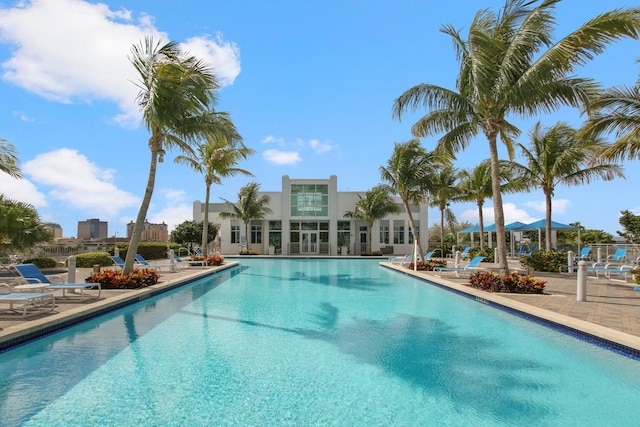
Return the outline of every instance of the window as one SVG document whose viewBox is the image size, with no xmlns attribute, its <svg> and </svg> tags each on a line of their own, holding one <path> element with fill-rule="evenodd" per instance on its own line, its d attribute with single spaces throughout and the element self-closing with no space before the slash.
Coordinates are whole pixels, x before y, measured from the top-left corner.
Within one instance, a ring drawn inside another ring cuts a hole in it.
<svg viewBox="0 0 640 427">
<path fill-rule="evenodd" d="M 291 216 L 328 216 L 328 185 L 324 184 L 298 184 L 291 186 Z"/>
<path fill-rule="evenodd" d="M 252 223 L 251 226 L 251 243 L 258 244 L 262 243 L 262 226 L 261 222 L 259 223 Z"/>
<path fill-rule="evenodd" d="M 404 244 L 405 242 L 405 238 L 404 231 L 405 227 L 404 225 L 404 221 L 400 220 L 396 220 L 393 222 L 394 230 L 394 244 Z"/>
<path fill-rule="evenodd" d="M 338 229 L 337 235 L 337 239 L 338 247 L 346 246 L 350 246 L 350 221 L 338 221 L 337 227 Z"/>
<path fill-rule="evenodd" d="M 390 234 L 389 225 L 389 221 L 387 220 L 383 220 L 381 221 L 380 222 L 380 243 L 383 244 L 389 244 Z"/>
<path fill-rule="evenodd" d="M 238 225 L 233 225 L 232 224 L 231 229 L 230 243 L 234 244 L 239 244 L 240 242 L 240 226 Z"/>
</svg>

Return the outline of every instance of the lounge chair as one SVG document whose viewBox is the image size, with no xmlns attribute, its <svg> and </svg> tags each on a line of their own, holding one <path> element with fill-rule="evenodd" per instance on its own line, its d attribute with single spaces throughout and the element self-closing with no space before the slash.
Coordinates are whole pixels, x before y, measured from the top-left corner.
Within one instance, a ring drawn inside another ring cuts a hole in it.
<svg viewBox="0 0 640 427">
<path fill-rule="evenodd" d="M 608 256 L 607 259 L 607 263 L 609 264 L 613 262 L 614 263 L 623 263 L 625 260 L 627 249 L 625 248 L 618 248 L 613 255 Z"/>
<path fill-rule="evenodd" d="M 463 251 L 460 252 L 460 259 L 468 259 L 470 255 L 469 256 L 469 252 L 471 248 L 472 247 L 468 246 L 464 248 Z"/>
<path fill-rule="evenodd" d="M 122 270 L 124 270 L 125 262 L 120 256 L 110 256 L 110 257 L 116 266 Z"/>
<path fill-rule="evenodd" d="M 409 254 L 409 255 L 402 256 L 390 257 L 388 261 L 393 264 L 406 265 L 410 264 L 413 260 L 413 254 Z"/>
<path fill-rule="evenodd" d="M 589 247 L 583 247 L 579 255 L 574 257 L 573 260 L 573 265 L 569 265 L 561 266 L 558 271 L 562 273 L 565 269 L 567 272 L 571 272 L 571 270 L 577 271 L 578 265 L 576 264 L 580 261 L 585 260 L 585 261 L 590 260 L 590 254 L 591 248 Z"/>
<path fill-rule="evenodd" d="M 509 254 L 509 257 L 514 258 L 518 258 L 518 259 L 524 254 L 526 247 L 527 246 L 523 244 L 522 246 L 521 244 L 517 252 Z"/>
<path fill-rule="evenodd" d="M 424 261 L 427 261 L 431 259 L 435 251 L 430 251 L 426 253 L 423 258 Z"/>
<path fill-rule="evenodd" d="M 68 298 L 66 292 L 69 290 L 80 290 L 80 300 L 94 299 L 94 297 L 84 293 L 85 289 L 97 288 L 98 292 L 95 298 L 99 298 L 101 293 L 101 287 L 100 283 L 65 283 L 64 284 L 64 279 L 60 278 L 63 282 L 63 283 L 53 283 L 40 271 L 38 267 L 33 264 L 17 264 L 12 267 L 29 283 L 35 283 L 48 284 L 47 289 L 52 290 L 62 290 L 62 298 Z"/>
<path fill-rule="evenodd" d="M 144 268 L 155 268 L 161 271 L 163 268 L 167 268 L 171 272 L 175 271 L 175 263 L 168 259 L 167 262 L 148 262 L 141 254 L 135 254 L 135 258 L 139 265 L 140 265 Z"/>
<path fill-rule="evenodd" d="M 12 288 L 7 283 L 0 283 L 0 303 L 9 305 L 8 309 L 0 309 L 0 313 L 19 313 L 23 318 L 29 315 L 34 315 L 53 311 L 55 304 L 55 296 L 51 293 L 39 293 L 27 292 L 21 293 L 13 292 Z"/>
<path fill-rule="evenodd" d="M 478 270 L 482 270 L 483 268 L 479 266 L 480 262 L 485 258 L 482 256 L 475 256 L 466 266 L 462 266 L 459 264 L 453 267 L 435 267 L 434 270 L 436 276 L 441 277 L 442 272 L 455 272 L 456 277 L 460 277 L 458 272 L 465 271 Z"/>
<path fill-rule="evenodd" d="M 521 256 L 530 256 L 536 251 L 537 247 L 538 246 L 534 245 L 528 251 L 521 254 Z"/>
<path fill-rule="evenodd" d="M 203 256 L 203 254 L 199 248 L 194 248 L 193 251 L 197 256 Z"/>
<path fill-rule="evenodd" d="M 207 265 L 207 261 L 205 260 L 188 260 L 186 259 L 184 260 L 174 253 L 174 259 L 178 267 L 181 265 L 186 266 L 194 266 L 198 265 L 204 267 L 208 266 Z"/>
</svg>

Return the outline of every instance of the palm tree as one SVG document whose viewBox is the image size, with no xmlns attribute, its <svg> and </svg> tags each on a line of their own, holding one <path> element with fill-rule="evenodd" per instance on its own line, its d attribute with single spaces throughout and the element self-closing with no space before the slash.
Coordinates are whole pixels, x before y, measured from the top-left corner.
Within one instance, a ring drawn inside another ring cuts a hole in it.
<svg viewBox="0 0 640 427">
<path fill-rule="evenodd" d="M 235 204 L 223 198 L 222 199 L 227 207 L 230 209 L 230 212 L 220 212 L 219 215 L 222 218 L 228 218 L 239 219 L 243 221 L 245 229 L 245 235 L 247 239 L 247 243 L 249 243 L 248 227 L 252 219 L 263 219 L 266 214 L 270 214 L 272 211 L 268 206 L 271 198 L 267 195 L 259 195 L 259 184 L 254 181 L 241 188 L 238 194 L 238 203 Z"/>
<path fill-rule="evenodd" d="M 507 254 L 502 197 L 500 189 L 499 164 L 497 143 L 498 137 L 506 146 L 510 159 L 513 159 L 513 141 L 521 131 L 507 119 L 510 115 L 525 117 L 553 111 L 562 106 L 585 108 L 599 91 L 599 85 L 593 80 L 572 76 L 577 68 L 602 51 L 609 42 L 624 37 L 638 38 L 640 29 L 640 8 L 619 9 L 599 15 L 557 42 L 553 42 L 552 33 L 555 26 L 554 9 L 559 0 L 543 0 L 539 2 L 524 0 L 507 0 L 499 14 L 486 9 L 478 12 L 470 25 L 467 40 L 451 25 L 444 26 L 441 31 L 452 38 L 460 66 L 456 84 L 457 91 L 431 84 L 419 84 L 408 90 L 394 101 L 393 116 L 399 120 L 405 112 L 425 107 L 429 112 L 413 125 L 412 132 L 417 138 L 445 132 L 438 142 L 438 149 L 454 152 L 465 149 L 476 136 L 483 134 L 487 140 L 490 155 L 494 212 L 498 242 L 498 267 L 508 273 Z"/>
<path fill-rule="evenodd" d="M 144 196 L 136 221 L 125 260 L 124 274 L 129 274 L 132 270 L 144 223 L 154 188 L 157 163 L 163 161 L 165 149 L 177 148 L 188 153 L 193 152 L 190 145 L 217 128 L 210 106 L 216 102 L 214 91 L 219 87 L 212 71 L 202 62 L 181 52 L 177 43 L 172 41 L 165 44 L 155 43 L 148 37 L 142 42 L 132 47 L 130 60 L 139 74 L 140 80 L 137 84 L 140 90 L 136 99 L 143 115 L 143 122 L 150 133 L 148 144 L 151 154 L 149 174 Z"/>
<path fill-rule="evenodd" d="M 6 198 L 3 194 L 0 194 L 0 251 L 9 248 L 15 250 L 22 250 L 31 248 L 38 243 L 47 242 L 52 238 L 51 234 L 41 222 L 37 211 L 32 205 L 22 202 Z"/>
<path fill-rule="evenodd" d="M 460 190 L 458 186 L 458 172 L 452 165 L 442 165 L 433 176 L 432 184 L 430 190 L 430 206 L 439 208 L 440 214 L 440 241 L 442 250 L 444 251 L 444 238 L 445 222 L 449 229 L 453 231 L 457 223 L 457 219 L 450 207 L 451 202 L 457 199 L 460 194 Z"/>
<path fill-rule="evenodd" d="M 368 250 L 372 251 L 372 230 L 374 222 L 382 219 L 391 214 L 396 214 L 401 211 L 389 193 L 389 188 L 383 185 L 379 185 L 367 191 L 363 197 L 358 194 L 358 200 L 355 205 L 354 210 L 345 212 L 344 218 L 360 219 L 366 222 L 368 226 Z"/>
<path fill-rule="evenodd" d="M 214 184 L 222 184 L 222 179 L 240 174 L 248 176 L 254 176 L 250 171 L 236 167 L 237 163 L 255 152 L 255 150 L 246 147 L 236 129 L 226 113 L 217 113 L 217 118 L 220 122 L 220 135 L 212 134 L 208 136 L 205 141 L 197 146 L 196 152 L 180 155 L 174 159 L 176 163 L 184 164 L 204 175 L 206 189 L 205 196 L 204 217 L 202 229 L 202 239 L 201 246 L 204 257 L 208 256 L 208 236 L 210 188 Z"/>
<path fill-rule="evenodd" d="M 605 148 L 600 155 L 610 160 L 618 161 L 625 157 L 632 159 L 640 159 L 640 80 L 632 87 L 621 86 L 608 89 L 604 94 L 591 104 L 592 113 L 583 130 L 587 137 L 606 133 L 615 132 L 617 140 L 614 144 Z"/>
<path fill-rule="evenodd" d="M 18 165 L 19 161 L 14 146 L 3 138 L 0 138 L 0 172 L 6 173 L 15 178 L 21 178 L 21 174 Z"/>
<path fill-rule="evenodd" d="M 395 143 L 393 154 L 385 166 L 379 168 L 382 181 L 386 183 L 391 191 L 400 197 L 408 217 L 410 229 L 417 243 L 420 254 L 424 254 L 421 244 L 418 231 L 410 209 L 410 204 L 418 205 L 426 200 L 431 184 L 430 180 L 439 161 L 445 157 L 439 157 L 432 152 L 427 152 L 421 145 L 418 139 L 413 139 L 403 143 Z M 428 224 L 424 224 L 425 229 Z"/>
<path fill-rule="evenodd" d="M 551 127 L 545 128 L 538 121 L 531 132 L 531 139 L 528 147 L 518 144 L 524 158 L 525 164 L 513 162 L 512 167 L 514 174 L 529 183 L 529 188 L 541 188 L 545 196 L 546 208 L 545 250 L 551 252 L 551 238 L 552 200 L 556 186 L 562 184 L 570 186 L 589 183 L 594 177 L 609 181 L 617 177 L 623 177 L 621 166 L 596 159 L 597 153 L 602 150 L 605 145 L 600 140 L 583 138 L 579 137 L 576 130 L 562 121 Z"/>
<path fill-rule="evenodd" d="M 480 234 L 480 248 L 484 249 L 485 242 L 484 235 L 484 221 L 483 208 L 485 200 L 492 197 L 493 193 L 491 175 L 491 165 L 490 160 L 486 159 L 480 163 L 471 170 L 465 169 L 460 172 L 459 177 L 459 186 L 460 192 L 456 200 L 461 201 L 475 202 L 478 207 Z M 512 192 L 524 190 L 526 187 L 525 182 L 515 178 L 511 172 L 509 167 L 504 165 L 501 161 L 500 175 L 502 192 Z"/>
</svg>

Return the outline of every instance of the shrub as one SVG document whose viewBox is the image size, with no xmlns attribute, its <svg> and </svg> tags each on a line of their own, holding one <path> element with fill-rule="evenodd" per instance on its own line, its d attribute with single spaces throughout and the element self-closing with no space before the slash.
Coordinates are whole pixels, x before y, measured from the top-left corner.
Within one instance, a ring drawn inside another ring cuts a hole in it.
<svg viewBox="0 0 640 427">
<path fill-rule="evenodd" d="M 219 266 L 223 264 L 224 260 L 222 256 L 218 254 L 215 254 L 211 256 L 206 258 L 203 256 L 195 256 L 191 257 L 191 260 L 196 261 L 202 261 L 206 260 L 208 266 Z"/>
<path fill-rule="evenodd" d="M 250 249 L 246 249 L 248 250 L 243 250 L 238 254 L 243 255 L 260 255 L 260 252 L 256 250 Z"/>
<path fill-rule="evenodd" d="M 436 266 L 440 267 L 444 267 L 448 264 L 445 259 L 431 259 L 426 261 L 418 261 L 416 266 L 416 270 L 421 271 L 433 271 Z M 414 266 L 413 260 L 407 268 L 413 270 Z"/>
<path fill-rule="evenodd" d="M 516 272 L 502 276 L 494 272 L 480 271 L 471 274 L 469 280 L 469 286 L 489 292 L 517 293 L 532 294 L 543 294 L 546 282 L 528 275 L 522 276 Z"/>
<path fill-rule="evenodd" d="M 92 283 L 100 283 L 103 289 L 135 289 L 155 285 L 158 281 L 160 277 L 156 269 L 135 269 L 130 275 L 123 275 L 121 271 L 111 270 L 105 270 L 99 273 L 95 273 L 86 279 L 87 282 Z"/>
<path fill-rule="evenodd" d="M 365 252 L 361 252 L 361 256 L 381 256 L 383 255 L 381 251 L 363 251 Z"/>
<path fill-rule="evenodd" d="M 474 247 L 469 250 L 469 255 L 470 259 L 471 259 L 477 256 L 483 256 L 484 258 L 483 262 L 488 262 L 492 263 L 496 261 L 494 260 L 495 252 L 493 248 L 490 248 L 486 247 L 482 249 L 478 247 Z"/>
<path fill-rule="evenodd" d="M 173 249 L 175 253 L 181 247 L 178 244 L 166 242 L 140 242 L 137 253 L 141 255 L 146 259 L 153 260 L 167 258 L 167 253 L 169 249 Z M 127 243 L 119 243 L 117 246 L 121 257 L 125 260 L 129 244 Z M 112 256 L 113 254 L 113 249 L 109 251 Z"/>
<path fill-rule="evenodd" d="M 531 267 L 534 271 L 553 272 L 558 272 L 561 266 L 567 265 L 567 254 L 553 251 L 545 252 L 547 251 L 535 251 L 532 255 L 520 258 L 520 262 L 523 267 Z"/>
<path fill-rule="evenodd" d="M 113 262 L 110 257 L 108 252 L 93 252 L 89 253 L 84 253 L 75 255 L 76 259 L 76 267 L 81 268 L 90 268 L 94 265 L 99 265 L 102 267 L 112 266 Z M 68 266 L 68 258 L 65 262 L 65 266 Z"/>
<path fill-rule="evenodd" d="M 57 267 L 57 261 L 54 259 L 46 257 L 37 257 L 32 259 L 24 260 L 24 264 L 30 263 L 34 264 L 36 266 L 40 269 L 53 268 Z"/>
</svg>

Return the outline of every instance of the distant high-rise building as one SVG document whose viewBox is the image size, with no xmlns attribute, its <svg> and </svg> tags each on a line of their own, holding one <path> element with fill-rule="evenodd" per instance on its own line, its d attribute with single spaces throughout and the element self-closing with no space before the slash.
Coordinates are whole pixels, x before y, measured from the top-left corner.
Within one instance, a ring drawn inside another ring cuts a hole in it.
<svg viewBox="0 0 640 427">
<path fill-rule="evenodd" d="M 63 234 L 63 230 L 61 226 L 59 224 L 50 222 L 45 222 L 47 223 L 43 223 L 43 224 L 49 231 L 52 235 L 54 239 L 57 239 L 62 238 Z"/>
<path fill-rule="evenodd" d="M 144 221 L 144 228 L 141 235 L 141 241 L 167 242 L 169 239 L 168 226 L 164 222 L 160 224 L 149 223 L 148 221 Z M 135 224 L 132 220 L 131 222 L 127 224 L 127 237 L 131 238 Z"/>
<path fill-rule="evenodd" d="M 97 219 L 88 219 L 85 221 L 78 221 L 78 228 L 77 239 L 92 239 L 97 240 L 106 239 L 108 236 L 108 222 Z"/>
</svg>

